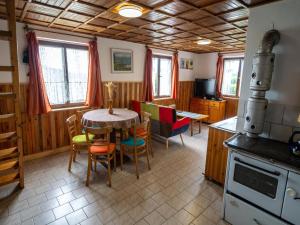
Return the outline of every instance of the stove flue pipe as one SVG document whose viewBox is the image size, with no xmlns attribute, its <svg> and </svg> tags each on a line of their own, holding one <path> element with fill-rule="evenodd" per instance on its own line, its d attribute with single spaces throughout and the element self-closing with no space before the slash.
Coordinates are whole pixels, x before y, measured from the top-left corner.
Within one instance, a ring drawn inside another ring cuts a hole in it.
<svg viewBox="0 0 300 225">
<path fill-rule="evenodd" d="M 275 56 L 272 52 L 274 46 L 279 43 L 280 37 L 279 31 L 275 30 L 271 30 L 265 33 L 260 46 L 256 54 L 253 59 L 253 67 L 252 71 L 250 84 L 251 96 L 248 100 L 247 105 L 244 129 L 249 137 L 257 137 L 263 130 L 266 109 L 267 109 L 268 102 L 265 98 L 265 92 L 270 89 Z"/>
</svg>

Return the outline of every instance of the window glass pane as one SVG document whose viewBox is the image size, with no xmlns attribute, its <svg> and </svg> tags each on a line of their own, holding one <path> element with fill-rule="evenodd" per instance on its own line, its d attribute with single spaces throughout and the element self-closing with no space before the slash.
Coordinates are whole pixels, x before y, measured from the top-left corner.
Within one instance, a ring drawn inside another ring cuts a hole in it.
<svg viewBox="0 0 300 225">
<path fill-rule="evenodd" d="M 154 96 L 158 96 L 158 60 L 160 59 L 156 58 L 153 58 L 152 61 L 152 78 L 153 92 Z"/>
<path fill-rule="evenodd" d="M 171 60 L 169 59 L 161 58 L 160 61 L 160 96 L 170 96 L 171 94 Z"/>
<path fill-rule="evenodd" d="M 244 63 L 244 59 L 241 59 L 240 63 L 241 62 L 240 76 L 239 79 L 239 87 L 241 87 L 241 83 L 243 71 Z M 239 88 L 239 91 L 238 96 L 240 96 L 240 92 L 241 88 Z"/>
<path fill-rule="evenodd" d="M 227 95 L 236 96 L 237 92 L 237 84 L 238 80 L 239 66 L 240 60 L 238 59 L 228 59 L 224 60 L 224 69 L 222 87 L 222 93 L 223 95 Z"/>
<path fill-rule="evenodd" d="M 83 102 L 86 100 L 87 89 L 88 71 L 88 50 L 80 49 L 67 48 L 66 50 L 67 58 L 68 73 L 69 87 L 69 97 L 70 103 L 74 103 Z"/>
<path fill-rule="evenodd" d="M 64 75 L 65 71 L 64 71 L 63 48 L 61 47 L 46 46 L 40 45 L 39 50 L 42 68 L 46 89 L 50 104 L 63 104 L 67 102 L 66 91 L 65 87 L 66 83 Z"/>
</svg>

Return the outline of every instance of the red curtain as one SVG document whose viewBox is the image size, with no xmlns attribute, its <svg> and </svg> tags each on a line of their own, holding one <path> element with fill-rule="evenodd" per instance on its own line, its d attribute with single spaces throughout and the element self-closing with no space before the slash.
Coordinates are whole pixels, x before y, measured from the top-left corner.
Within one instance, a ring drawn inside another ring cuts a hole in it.
<svg viewBox="0 0 300 225">
<path fill-rule="evenodd" d="M 217 97 L 222 97 L 221 89 L 222 87 L 223 74 L 224 60 L 222 55 L 220 54 L 219 53 L 217 62 L 216 77 L 216 83 L 217 81 L 216 87 Z"/>
<path fill-rule="evenodd" d="M 177 99 L 178 95 L 179 85 L 179 73 L 178 58 L 178 54 L 179 53 L 175 52 L 172 59 L 172 91 L 171 96 L 173 99 Z"/>
<path fill-rule="evenodd" d="M 145 66 L 144 76 L 143 87 L 143 95 L 142 100 L 151 102 L 153 99 L 153 94 L 152 77 L 152 50 L 149 48 L 148 47 L 146 51 Z"/>
<path fill-rule="evenodd" d="M 28 32 L 26 35 L 28 45 L 29 65 L 29 81 L 27 105 L 27 111 L 29 115 L 37 115 L 47 113 L 51 110 L 51 108 L 47 94 L 43 76 L 42 72 L 42 68 L 39 53 L 39 47 L 35 32 Z"/>
<path fill-rule="evenodd" d="M 89 42 L 89 58 L 88 79 L 88 84 L 86 101 L 86 105 L 90 107 L 94 107 L 97 108 L 103 106 L 104 101 L 103 98 L 103 91 L 102 86 L 101 75 L 99 57 L 97 45 L 97 40 L 94 40 Z"/>
</svg>

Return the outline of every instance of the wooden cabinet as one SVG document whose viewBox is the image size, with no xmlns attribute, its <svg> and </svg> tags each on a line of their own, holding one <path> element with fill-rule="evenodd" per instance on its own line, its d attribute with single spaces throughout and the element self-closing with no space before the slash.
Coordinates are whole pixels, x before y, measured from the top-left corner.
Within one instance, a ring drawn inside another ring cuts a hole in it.
<svg viewBox="0 0 300 225">
<path fill-rule="evenodd" d="M 206 178 L 210 179 L 219 183 L 223 185 L 225 180 L 227 161 L 228 150 L 227 149 L 223 144 L 224 141 L 234 135 L 234 132 L 227 131 L 212 127 L 209 127 L 209 132 L 206 158 L 205 173 Z"/>
<path fill-rule="evenodd" d="M 225 117 L 225 110 L 226 102 L 225 100 L 219 101 L 210 100 L 197 98 L 192 98 L 191 100 L 190 107 L 190 111 L 196 113 L 204 114 L 209 116 L 209 118 L 205 120 L 203 120 L 204 122 L 213 123 L 223 120 Z"/>
</svg>

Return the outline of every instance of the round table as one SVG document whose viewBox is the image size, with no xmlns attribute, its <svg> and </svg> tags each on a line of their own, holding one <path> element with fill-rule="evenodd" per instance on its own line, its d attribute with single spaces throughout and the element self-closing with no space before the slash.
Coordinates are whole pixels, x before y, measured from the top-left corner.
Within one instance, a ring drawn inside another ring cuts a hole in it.
<svg viewBox="0 0 300 225">
<path fill-rule="evenodd" d="M 129 128 L 134 124 L 139 124 L 139 117 L 137 113 L 133 111 L 126 109 L 118 108 L 114 108 L 113 110 L 113 114 L 109 114 L 107 109 L 98 109 L 87 112 L 83 115 L 82 119 L 82 123 L 84 127 L 101 127 L 110 126 L 117 129 L 124 128 L 124 129 Z"/>
</svg>

